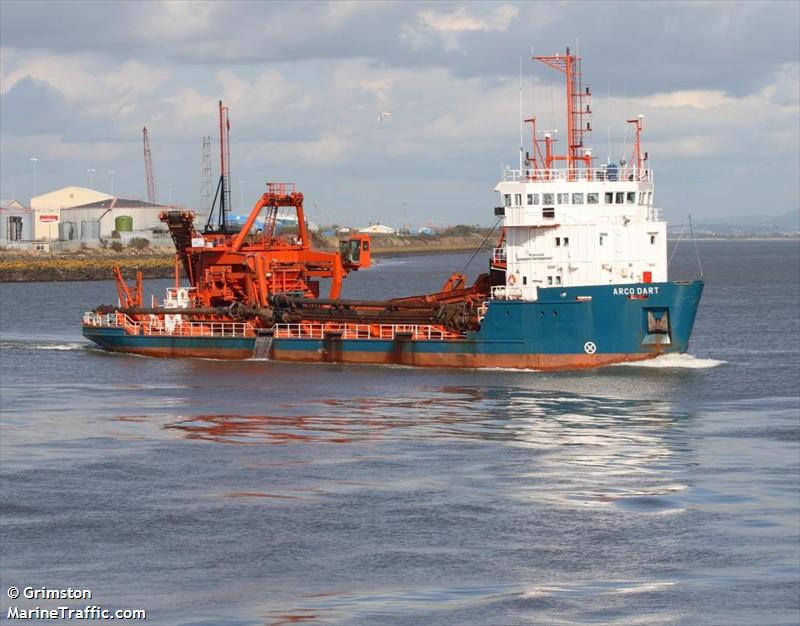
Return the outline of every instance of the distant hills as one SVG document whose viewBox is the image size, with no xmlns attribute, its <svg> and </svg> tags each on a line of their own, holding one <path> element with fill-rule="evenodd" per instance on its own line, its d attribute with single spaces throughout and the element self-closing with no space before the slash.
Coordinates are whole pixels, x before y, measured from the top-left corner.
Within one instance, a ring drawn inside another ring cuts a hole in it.
<svg viewBox="0 0 800 626">
<path fill-rule="evenodd" d="M 699 220 L 694 220 L 694 227 L 696 235 L 711 236 L 745 237 L 750 236 L 779 236 L 788 237 L 800 235 L 800 209 L 776 216 L 738 216 Z M 686 225 L 676 225 L 669 230 L 680 233 L 686 229 Z"/>
</svg>

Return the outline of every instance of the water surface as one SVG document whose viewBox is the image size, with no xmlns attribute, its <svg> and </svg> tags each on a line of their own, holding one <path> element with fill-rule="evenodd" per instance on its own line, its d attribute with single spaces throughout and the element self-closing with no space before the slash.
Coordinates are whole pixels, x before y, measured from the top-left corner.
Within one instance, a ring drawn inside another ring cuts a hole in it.
<svg viewBox="0 0 800 626">
<path fill-rule="evenodd" d="M 0 572 L 4 621 L 8 585 L 90 588 L 94 603 L 111 608 L 145 608 L 149 624 L 246 626 L 260 624 L 794 624 L 800 621 L 800 335 L 797 242 L 700 242 L 707 285 L 689 355 L 577 373 L 448 370 L 201 360 L 159 360 L 95 351 L 79 334 L 81 311 L 115 298 L 112 281 L 0 285 L 2 415 L 0 419 Z M 346 297 L 376 297 L 437 289 L 451 271 L 461 270 L 469 254 L 388 259 L 346 279 Z M 696 267 L 688 246 L 675 256 L 673 278 L 691 278 Z M 169 281 L 148 283 L 159 294 Z"/>
</svg>

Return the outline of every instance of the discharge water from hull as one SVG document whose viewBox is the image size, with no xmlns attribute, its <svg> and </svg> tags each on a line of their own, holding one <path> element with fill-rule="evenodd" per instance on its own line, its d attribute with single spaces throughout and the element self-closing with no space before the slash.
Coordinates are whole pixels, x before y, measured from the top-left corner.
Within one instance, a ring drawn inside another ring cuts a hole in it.
<svg viewBox="0 0 800 626">
<path fill-rule="evenodd" d="M 253 357 L 254 360 L 269 360 L 269 356 L 272 348 L 273 338 L 272 336 L 260 336 L 256 338 Z"/>
</svg>

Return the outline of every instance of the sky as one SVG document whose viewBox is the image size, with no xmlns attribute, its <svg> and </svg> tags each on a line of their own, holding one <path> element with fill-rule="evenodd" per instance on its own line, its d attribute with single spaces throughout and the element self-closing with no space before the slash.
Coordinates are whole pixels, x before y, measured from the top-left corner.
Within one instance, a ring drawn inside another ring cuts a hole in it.
<svg viewBox="0 0 800 626">
<path fill-rule="evenodd" d="M 231 186 L 234 211 L 252 206 L 268 181 L 294 183 L 305 194 L 307 211 L 316 223 L 411 225 L 491 224 L 497 199 L 493 189 L 504 167 L 519 165 L 521 83 L 524 118 L 536 115 L 540 128 L 565 130 L 563 77 L 530 57 L 577 50 L 583 60 L 583 83 L 592 87 L 592 145 L 599 164 L 630 157 L 632 137 L 624 119 L 644 114 L 643 147 L 655 172 L 655 200 L 672 222 L 744 215 L 780 215 L 800 207 L 800 3 L 793 1 L 723 2 L 253 2 L 47 2 L 2 0 L 0 10 L 0 197 L 28 201 L 33 192 L 35 166 L 37 194 L 68 185 L 89 186 L 127 198 L 146 198 L 141 127 L 149 129 L 158 199 L 200 209 L 202 136 L 211 135 L 214 185 L 219 175 L 218 100 L 230 107 Z"/>
</svg>

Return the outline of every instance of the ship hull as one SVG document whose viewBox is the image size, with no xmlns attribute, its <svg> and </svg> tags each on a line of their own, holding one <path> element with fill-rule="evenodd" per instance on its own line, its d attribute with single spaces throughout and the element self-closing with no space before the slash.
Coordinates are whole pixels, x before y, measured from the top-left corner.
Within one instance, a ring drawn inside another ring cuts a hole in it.
<svg viewBox="0 0 800 626">
<path fill-rule="evenodd" d="M 321 338 L 271 337 L 265 357 L 279 361 L 375 364 L 459 368 L 501 368 L 547 370 L 566 370 L 590 368 L 616 363 L 649 359 L 661 354 L 686 352 L 703 288 L 701 281 L 683 283 L 633 284 L 540 289 L 537 301 L 492 300 L 479 330 L 457 339 L 415 339 L 400 334 L 393 339 L 348 339 L 337 336 Z M 196 357 L 226 359 L 251 359 L 257 349 L 255 337 L 188 337 L 127 335 L 122 328 L 85 327 L 84 335 L 105 349 L 161 357 Z"/>
</svg>

